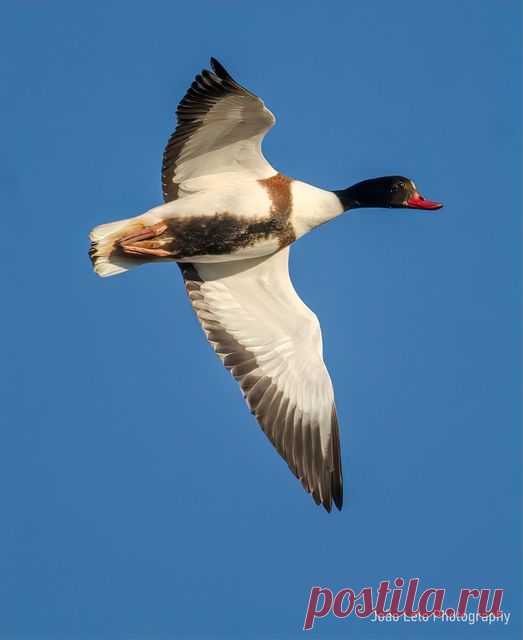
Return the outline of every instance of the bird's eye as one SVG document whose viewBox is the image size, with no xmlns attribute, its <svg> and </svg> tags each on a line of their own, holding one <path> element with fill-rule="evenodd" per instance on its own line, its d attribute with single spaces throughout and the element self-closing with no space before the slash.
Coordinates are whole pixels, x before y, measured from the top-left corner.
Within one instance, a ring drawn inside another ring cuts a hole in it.
<svg viewBox="0 0 523 640">
<path fill-rule="evenodd" d="M 396 183 L 391 187 L 390 191 L 393 192 L 397 192 L 401 189 L 404 189 L 405 185 L 405 183 L 400 181 L 401 182 Z"/>
</svg>

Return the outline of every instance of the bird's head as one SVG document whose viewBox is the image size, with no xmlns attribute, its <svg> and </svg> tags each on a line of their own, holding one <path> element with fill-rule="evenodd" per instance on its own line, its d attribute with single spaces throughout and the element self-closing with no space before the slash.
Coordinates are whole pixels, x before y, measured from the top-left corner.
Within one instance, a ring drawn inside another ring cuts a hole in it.
<svg viewBox="0 0 523 640">
<path fill-rule="evenodd" d="M 376 208 L 401 208 L 435 210 L 441 208 L 443 204 L 426 199 L 418 191 L 413 181 L 401 176 L 385 176 L 362 181 L 344 190 L 336 192 L 345 210 L 355 208 L 371 207 Z"/>
</svg>

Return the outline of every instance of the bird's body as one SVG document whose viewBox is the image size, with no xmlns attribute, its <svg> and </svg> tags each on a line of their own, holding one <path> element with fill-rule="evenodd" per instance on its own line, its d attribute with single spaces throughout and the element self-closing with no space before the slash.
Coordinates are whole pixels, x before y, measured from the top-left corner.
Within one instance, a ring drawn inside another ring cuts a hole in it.
<svg viewBox="0 0 523 640">
<path fill-rule="evenodd" d="M 140 250 L 158 250 L 166 253 L 148 254 L 153 258 L 169 259 L 179 262 L 216 262 L 266 256 L 290 244 L 313 228 L 342 213 L 343 209 L 338 199 L 333 193 L 287 177 L 275 171 L 273 175 L 264 180 L 242 175 L 240 180 L 229 174 L 220 175 L 202 185 L 202 179 L 191 182 L 184 197 L 154 208 L 144 214 L 129 221 L 129 227 L 119 227 L 119 241 L 132 245 L 137 256 Z M 162 222 L 166 227 L 153 237 L 146 236 L 133 240 L 136 230 L 141 234 L 145 228 L 159 231 Z"/>
<path fill-rule="evenodd" d="M 102 225 L 91 231 L 91 258 L 98 275 L 113 275 L 147 262 L 170 261 L 179 262 L 191 302 L 211 345 L 240 385 L 249 406 L 266 434 L 315 501 L 330 511 L 332 502 L 342 509 L 342 476 L 338 427 L 332 385 L 323 361 L 321 332 L 317 318 L 295 293 L 288 272 L 289 245 L 307 232 L 353 207 L 382 206 L 434 209 L 440 206 L 422 198 L 410 181 L 399 176 L 366 181 L 339 192 L 328 191 L 282 175 L 267 162 L 261 153 L 261 141 L 276 119 L 259 98 L 234 81 L 216 60 L 210 59 L 214 72 L 204 70 L 195 80 L 177 109 L 178 125 L 165 150 L 162 171 L 164 204 L 133 218 Z"/>
</svg>

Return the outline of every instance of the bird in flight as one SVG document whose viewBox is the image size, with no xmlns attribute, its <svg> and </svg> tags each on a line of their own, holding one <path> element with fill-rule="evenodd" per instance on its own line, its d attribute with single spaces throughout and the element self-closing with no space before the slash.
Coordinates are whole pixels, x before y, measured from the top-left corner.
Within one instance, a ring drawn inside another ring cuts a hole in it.
<svg viewBox="0 0 523 640">
<path fill-rule="evenodd" d="M 275 123 L 275 117 L 261 99 L 234 80 L 216 59 L 210 58 L 211 69 L 198 74 L 177 108 L 177 128 L 169 139 L 163 155 L 162 186 L 164 203 L 138 216 L 98 226 L 90 233 L 90 255 L 95 272 L 102 277 L 114 275 L 146 263 L 171 261 L 179 264 L 191 303 L 212 348 L 238 382 L 249 407 L 266 435 L 313 499 L 330 513 L 333 503 L 342 510 L 343 486 L 338 423 L 332 384 L 323 359 L 321 330 L 317 317 L 299 298 L 289 277 L 288 262 L 290 245 L 309 231 L 351 209 L 365 207 L 403 208 L 433 210 L 443 206 L 420 195 L 413 181 L 398 175 L 370 179 L 341 190 L 329 191 L 283 175 L 268 163 L 261 151 L 262 139 Z"/>
</svg>

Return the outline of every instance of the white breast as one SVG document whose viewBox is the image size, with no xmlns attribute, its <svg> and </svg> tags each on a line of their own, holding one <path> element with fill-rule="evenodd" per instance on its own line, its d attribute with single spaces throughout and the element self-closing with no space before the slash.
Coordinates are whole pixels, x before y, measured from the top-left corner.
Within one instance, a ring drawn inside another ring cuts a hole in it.
<svg viewBox="0 0 523 640">
<path fill-rule="evenodd" d="M 292 210 L 291 221 L 298 238 L 312 229 L 343 213 L 343 209 L 339 200 L 335 194 L 329 191 L 321 189 L 300 181 L 293 181 L 291 186 L 292 194 Z"/>
</svg>

